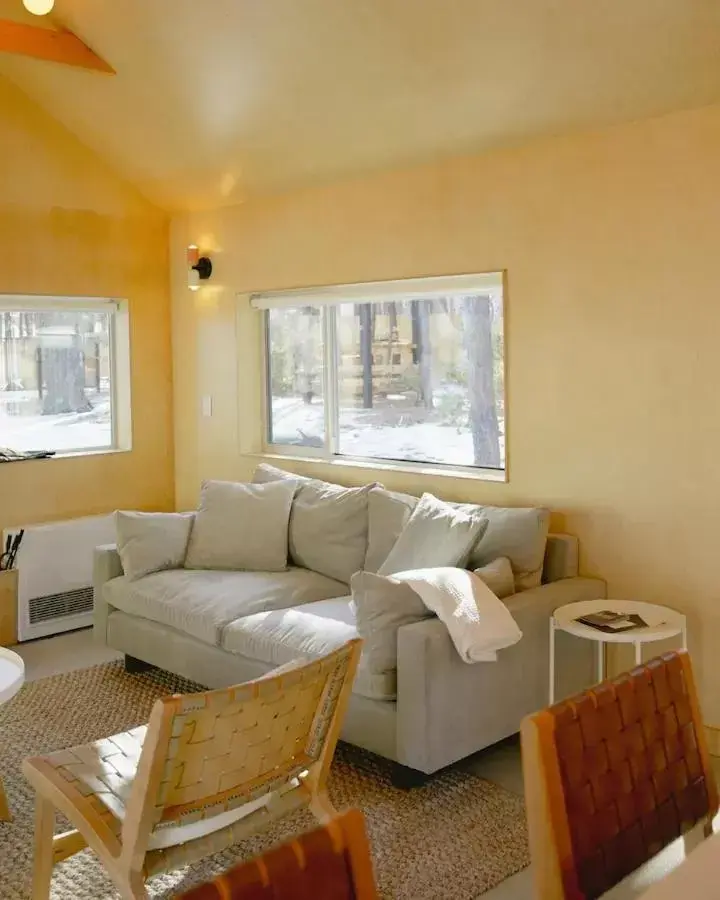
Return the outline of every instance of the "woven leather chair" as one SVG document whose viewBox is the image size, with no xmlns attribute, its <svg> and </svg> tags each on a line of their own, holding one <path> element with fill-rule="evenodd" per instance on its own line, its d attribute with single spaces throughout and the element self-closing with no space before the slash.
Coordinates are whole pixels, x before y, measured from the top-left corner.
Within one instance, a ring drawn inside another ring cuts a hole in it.
<svg viewBox="0 0 720 900">
<path fill-rule="evenodd" d="M 315 900 L 377 900 L 378 896 L 374 880 L 372 864 L 362 813 L 357 810 L 351 810 L 335 818 L 325 826 L 269 851 L 256 859 L 235 867 L 209 884 L 201 886 L 183 896 L 183 900 L 299 900 L 306 897 Z"/>
<path fill-rule="evenodd" d="M 160 699 L 154 705 L 148 725 L 98 742 L 24 761 L 23 772 L 37 791 L 36 836 L 33 900 L 48 900 L 53 865 L 88 846 L 99 856 L 123 898 L 147 898 L 146 878 L 193 862 L 232 845 L 294 809 L 307 805 L 322 824 L 337 815 L 326 794 L 326 781 L 359 658 L 361 641 L 355 640 L 314 662 L 285 667 L 257 680 L 227 689 Z M 58 809 L 70 820 L 77 830 L 53 837 L 54 812 Z"/>
<path fill-rule="evenodd" d="M 689 655 L 685 650 L 666 654 L 560 704 L 524 719 L 521 730 L 524 778 L 531 851 L 539 900 L 583 900 L 600 896 L 667 845 L 704 820 L 706 837 L 718 808 L 718 792 L 711 768 Z"/>
</svg>

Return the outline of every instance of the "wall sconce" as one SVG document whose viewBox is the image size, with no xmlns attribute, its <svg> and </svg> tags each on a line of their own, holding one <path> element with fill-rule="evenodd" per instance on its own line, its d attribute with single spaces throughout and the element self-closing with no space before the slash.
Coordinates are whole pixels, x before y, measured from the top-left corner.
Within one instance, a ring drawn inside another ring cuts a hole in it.
<svg viewBox="0 0 720 900">
<path fill-rule="evenodd" d="M 188 288 L 193 291 L 199 290 L 201 281 L 207 280 L 211 277 L 212 271 L 212 263 L 209 257 L 199 255 L 199 249 L 197 245 L 190 245 L 187 249 L 188 283 Z"/>
</svg>

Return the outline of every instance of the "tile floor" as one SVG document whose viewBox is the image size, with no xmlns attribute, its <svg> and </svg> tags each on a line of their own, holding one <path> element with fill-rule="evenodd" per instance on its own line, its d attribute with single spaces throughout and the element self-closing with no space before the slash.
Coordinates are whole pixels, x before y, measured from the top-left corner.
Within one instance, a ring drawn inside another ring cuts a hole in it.
<svg viewBox="0 0 720 900">
<path fill-rule="evenodd" d="M 34 680 L 75 669 L 87 667 L 120 658 L 120 654 L 94 643 L 90 629 L 31 642 L 15 647 L 25 661 L 27 680 Z M 520 795 L 523 788 L 519 743 L 517 739 L 509 740 L 477 754 L 464 763 L 471 771 Z M 682 842 L 676 842 L 656 857 L 649 865 L 605 896 L 606 900 L 629 900 L 640 895 L 649 885 L 682 860 L 684 852 Z M 482 900 L 534 900 L 531 869 L 525 869 L 482 896 Z M 715 769 L 720 780 L 720 758 Z M 716 830 L 720 830 L 720 821 L 716 820 Z"/>
</svg>

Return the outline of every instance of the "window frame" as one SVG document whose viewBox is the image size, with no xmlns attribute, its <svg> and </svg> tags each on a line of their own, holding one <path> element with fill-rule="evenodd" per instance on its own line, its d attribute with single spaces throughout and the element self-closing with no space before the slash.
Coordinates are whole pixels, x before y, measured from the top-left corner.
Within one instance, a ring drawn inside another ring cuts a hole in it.
<svg viewBox="0 0 720 900">
<path fill-rule="evenodd" d="M 344 291 L 364 288 L 362 284 L 326 286 L 283 292 L 250 295 L 251 305 L 262 312 L 262 455 L 271 458 L 297 459 L 337 466 L 345 466 L 446 476 L 458 476 L 498 482 L 508 482 L 509 461 L 508 444 L 508 402 L 506 321 L 507 305 L 507 270 L 496 270 L 439 279 L 435 277 L 368 283 L 368 290 L 381 292 L 384 285 L 391 285 L 397 291 L 404 283 L 408 283 L 408 292 L 413 293 L 412 286 L 425 282 L 495 277 L 500 279 L 502 293 L 503 335 L 503 392 L 504 464 L 501 468 L 461 465 L 450 463 L 402 460 L 339 453 L 339 384 L 337 306 L 353 301 L 347 297 L 335 301 L 331 299 L 335 288 L 341 296 Z M 324 447 L 299 446 L 271 441 L 272 421 L 270 333 L 270 312 L 274 309 L 305 306 L 316 305 L 322 309 L 324 360 L 322 381 L 325 423 Z M 312 304 L 307 301 L 317 291 L 320 303 Z M 386 298 L 380 295 L 371 303 L 380 303 Z M 273 305 L 273 297 L 282 298 L 281 302 Z M 297 296 L 297 302 L 286 302 Z"/>
<path fill-rule="evenodd" d="M 99 446 L 81 446 L 63 449 L 47 448 L 53 455 L 50 459 L 78 456 L 103 455 L 129 451 L 132 447 L 132 418 L 130 368 L 130 340 L 129 307 L 127 300 L 117 298 L 89 296 L 23 294 L 0 293 L 0 316 L 5 312 L 79 312 L 104 313 L 109 315 L 108 336 L 109 369 L 110 383 L 109 389 L 111 418 L 110 427 L 111 437 L 110 444 Z M 5 445 L 0 432 L 0 447 Z"/>
</svg>

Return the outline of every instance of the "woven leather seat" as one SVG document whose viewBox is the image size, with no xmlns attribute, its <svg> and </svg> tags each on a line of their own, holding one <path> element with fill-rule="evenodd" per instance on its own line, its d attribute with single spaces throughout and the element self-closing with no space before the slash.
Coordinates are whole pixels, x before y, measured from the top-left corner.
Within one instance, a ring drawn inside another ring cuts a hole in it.
<svg viewBox="0 0 720 900">
<path fill-rule="evenodd" d="M 308 833 L 269 851 L 256 859 L 235 867 L 213 881 L 183 895 L 185 900 L 297 900 L 302 897 L 317 900 L 377 900 L 371 857 L 362 814 L 357 810 L 350 810 L 323 827 Z"/>
<path fill-rule="evenodd" d="M 326 794 L 325 784 L 360 653 L 360 641 L 353 641 L 313 663 L 289 665 L 258 680 L 227 689 L 161 699 L 154 705 L 149 724 L 109 738 L 25 761 L 23 771 L 37 791 L 36 852 L 33 900 L 48 900 L 53 864 L 88 846 L 97 852 L 124 898 L 146 898 L 145 877 L 184 865 L 228 847 L 294 809 L 307 805 L 322 823 L 335 814 Z M 59 809 L 78 829 L 65 835 L 53 836 L 54 809 Z"/>
<path fill-rule="evenodd" d="M 687 651 L 671 652 L 524 720 L 521 730 L 526 799 L 532 858 L 540 900 L 597 898 L 701 820 L 706 822 L 706 834 L 718 809 L 718 796 L 705 740 L 690 661 Z"/>
</svg>

